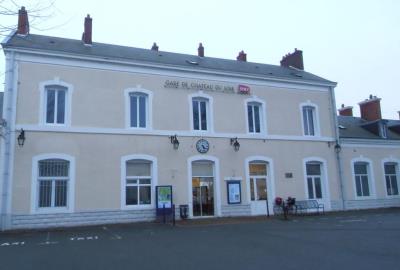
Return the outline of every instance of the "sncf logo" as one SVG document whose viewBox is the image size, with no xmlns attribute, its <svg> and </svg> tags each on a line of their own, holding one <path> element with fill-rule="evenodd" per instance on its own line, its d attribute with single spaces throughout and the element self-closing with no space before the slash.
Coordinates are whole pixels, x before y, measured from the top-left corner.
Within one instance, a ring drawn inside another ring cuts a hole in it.
<svg viewBox="0 0 400 270">
<path fill-rule="evenodd" d="M 238 85 L 238 93 L 241 94 L 250 94 L 250 87 L 245 85 Z"/>
</svg>

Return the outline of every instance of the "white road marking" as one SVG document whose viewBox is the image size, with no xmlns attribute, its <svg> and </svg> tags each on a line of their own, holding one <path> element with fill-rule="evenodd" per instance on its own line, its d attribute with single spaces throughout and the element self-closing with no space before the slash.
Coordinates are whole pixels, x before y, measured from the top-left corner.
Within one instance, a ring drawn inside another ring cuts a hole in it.
<svg viewBox="0 0 400 270">
<path fill-rule="evenodd" d="M 25 242 L 3 242 L 5 243 L 1 243 L 0 246 L 0 247 L 5 246 L 20 246 L 25 245 Z"/>
<path fill-rule="evenodd" d="M 98 236 L 88 236 L 84 237 L 71 237 L 70 240 L 73 241 L 78 241 L 93 240 L 98 240 Z"/>
<path fill-rule="evenodd" d="M 119 240 L 123 238 L 119 235 L 111 231 L 105 226 L 103 226 L 103 230 L 106 231 L 113 236 L 113 238 L 117 239 Z"/>
<path fill-rule="evenodd" d="M 362 219 L 354 219 L 350 220 L 341 220 L 340 222 L 344 223 L 359 222 L 366 222 L 366 220 Z"/>
</svg>

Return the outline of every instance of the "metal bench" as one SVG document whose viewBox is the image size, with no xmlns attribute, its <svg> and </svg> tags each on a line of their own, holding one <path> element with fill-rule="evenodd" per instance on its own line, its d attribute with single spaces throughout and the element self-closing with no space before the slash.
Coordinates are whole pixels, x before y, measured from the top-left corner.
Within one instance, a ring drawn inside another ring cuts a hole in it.
<svg viewBox="0 0 400 270">
<path fill-rule="evenodd" d="M 296 205 L 297 213 L 308 213 L 308 210 L 313 210 L 314 208 L 319 215 L 321 209 L 323 214 L 324 212 L 324 205 L 320 203 L 319 204 L 317 200 L 304 200 L 300 201 L 296 201 Z"/>
</svg>

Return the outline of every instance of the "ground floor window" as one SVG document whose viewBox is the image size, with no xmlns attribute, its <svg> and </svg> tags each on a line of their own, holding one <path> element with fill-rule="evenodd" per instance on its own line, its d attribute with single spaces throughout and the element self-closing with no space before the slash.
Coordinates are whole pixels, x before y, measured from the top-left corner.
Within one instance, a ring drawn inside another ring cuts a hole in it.
<svg viewBox="0 0 400 270">
<path fill-rule="evenodd" d="M 70 165 L 69 161 L 61 159 L 47 159 L 38 161 L 38 194 L 37 198 L 38 198 L 37 204 L 38 208 L 48 208 L 67 207 L 68 203 L 68 189 L 70 178 Z"/>
<path fill-rule="evenodd" d="M 355 179 L 356 193 L 358 197 L 366 197 L 370 196 L 369 177 L 368 168 L 369 164 L 365 162 L 355 162 L 354 165 L 354 173 Z"/>
<path fill-rule="evenodd" d="M 321 163 L 319 162 L 307 162 L 306 165 L 306 173 L 308 197 L 310 199 L 322 199 L 322 180 L 321 167 Z"/>
<path fill-rule="evenodd" d="M 391 196 L 395 195 L 399 195 L 397 177 L 397 163 L 390 162 L 386 162 L 384 165 L 384 169 L 386 184 L 387 191 L 387 195 Z"/>
<path fill-rule="evenodd" d="M 125 201 L 126 205 L 132 206 L 137 205 L 151 205 L 151 196 L 152 176 L 152 172 L 151 168 L 152 164 L 150 161 L 144 160 L 127 160 L 126 163 L 126 178 L 125 185 L 126 183 L 125 192 Z"/>
</svg>

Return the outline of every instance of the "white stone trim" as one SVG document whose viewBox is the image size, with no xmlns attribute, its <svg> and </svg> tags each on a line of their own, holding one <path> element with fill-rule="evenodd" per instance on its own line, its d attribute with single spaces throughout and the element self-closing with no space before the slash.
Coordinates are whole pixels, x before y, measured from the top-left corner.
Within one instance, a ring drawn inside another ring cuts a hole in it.
<svg viewBox="0 0 400 270">
<path fill-rule="evenodd" d="M 215 209 L 214 216 L 221 216 L 221 198 L 220 175 L 220 170 L 219 159 L 213 156 L 207 155 L 197 155 L 188 158 L 187 162 L 188 178 L 188 195 L 187 199 L 189 208 L 189 217 L 193 219 L 193 209 L 192 186 L 192 162 L 199 161 L 210 161 L 214 163 L 213 169 L 214 171 L 214 184 L 215 188 L 214 192 L 215 200 L 214 205 Z"/>
<path fill-rule="evenodd" d="M 303 136 L 308 137 L 319 137 L 321 136 L 320 127 L 320 119 L 319 108 L 317 104 L 313 103 L 309 100 L 306 100 L 308 101 L 299 104 L 300 113 L 301 117 L 301 122 L 302 132 Z M 315 135 L 307 135 L 305 134 L 304 123 L 303 106 L 304 108 L 305 106 L 309 106 L 314 108 L 313 113 L 314 127 L 314 131 Z"/>
<path fill-rule="evenodd" d="M 361 156 L 351 159 L 351 163 L 350 161 L 351 167 L 352 178 L 353 188 L 353 192 L 355 200 L 361 200 L 376 199 L 376 193 L 375 182 L 373 164 L 372 160 L 366 158 L 361 155 Z M 370 191 L 370 196 L 357 196 L 356 186 L 355 181 L 355 177 L 354 164 L 357 162 L 364 162 L 368 164 L 367 166 L 368 180 Z"/>
<path fill-rule="evenodd" d="M 247 199 L 246 203 L 251 205 L 250 183 L 250 175 L 249 166 L 250 162 L 255 161 L 262 161 L 267 163 L 267 195 L 269 208 L 269 212 L 273 214 L 273 206 L 276 195 L 275 184 L 274 167 L 274 163 L 272 158 L 264 156 L 260 156 L 256 155 L 258 156 L 250 156 L 246 158 L 244 164 L 245 168 L 246 186 Z M 270 175 L 268 175 L 268 172 L 270 172 Z M 268 193 L 268 190 L 270 190 L 270 193 Z"/>
<path fill-rule="evenodd" d="M 144 154 L 134 154 L 121 157 L 121 175 L 120 200 L 121 210 L 138 210 L 151 209 L 155 209 L 155 188 L 158 183 L 158 166 L 156 157 Z M 151 171 L 152 175 L 151 184 L 151 205 L 138 205 L 136 206 L 126 205 L 126 183 L 125 185 L 126 179 L 126 162 L 130 160 L 138 160 L 138 159 L 142 160 L 146 160 L 151 162 Z"/>
<path fill-rule="evenodd" d="M 54 126 L 55 127 L 60 126 L 71 127 L 72 103 L 72 94 L 74 89 L 73 85 L 60 80 L 60 77 L 55 77 L 53 80 L 43 81 L 39 83 L 40 98 L 39 105 L 39 125 L 50 127 Z M 45 94 L 47 85 L 58 85 L 67 88 L 66 92 L 65 101 L 65 115 L 64 124 L 56 124 L 46 123 L 46 102 L 47 98 Z"/>
<path fill-rule="evenodd" d="M 206 94 L 202 91 L 198 91 L 198 92 L 188 95 L 189 109 L 189 110 L 190 132 L 196 136 L 208 134 L 213 134 L 214 132 L 214 110 L 213 97 L 207 94 Z M 205 99 L 207 100 L 206 105 L 207 126 L 207 130 L 206 131 L 202 130 L 196 130 L 194 129 L 193 116 L 193 106 L 192 101 L 197 98 Z"/>
<path fill-rule="evenodd" d="M 391 157 L 382 159 L 381 163 L 381 167 L 383 179 L 383 185 L 386 199 L 387 198 L 400 198 L 400 159 L 394 158 L 393 156 Z M 384 166 L 385 163 L 396 163 L 395 170 L 396 168 L 397 187 L 398 187 L 399 195 L 388 195 L 387 192 L 387 187 L 385 171 Z"/>
<path fill-rule="evenodd" d="M 189 131 L 173 130 L 142 130 L 136 129 L 134 130 L 114 128 L 104 128 L 82 127 L 50 127 L 25 124 L 15 125 L 18 130 L 22 128 L 27 131 L 38 132 L 72 133 L 93 134 L 101 134 L 124 135 L 142 135 L 165 136 L 170 136 L 172 133 L 182 137 L 197 137 L 202 135 L 213 138 L 233 138 L 238 137 L 238 139 L 272 140 L 289 141 L 302 141 L 325 142 L 333 142 L 335 141 L 333 137 L 296 136 L 286 135 L 252 135 L 241 133 L 202 133 Z"/>
<path fill-rule="evenodd" d="M 256 136 L 264 136 L 268 134 L 267 124 L 266 103 L 263 99 L 261 99 L 256 96 L 251 97 L 244 100 L 244 108 L 246 124 L 246 134 Z M 261 109 L 260 114 L 260 133 L 252 132 L 249 131 L 249 125 L 247 107 L 249 103 L 253 103 L 260 104 Z"/>
<path fill-rule="evenodd" d="M 326 210 L 330 210 L 331 208 L 331 202 L 330 193 L 328 171 L 327 161 L 325 159 L 318 157 L 306 157 L 308 158 L 303 158 L 303 172 L 305 193 L 305 198 L 308 199 L 309 197 L 308 190 L 307 175 L 306 164 L 309 162 L 316 162 L 320 163 L 321 167 L 321 178 L 322 196 L 322 200 L 324 204 Z"/>
<path fill-rule="evenodd" d="M 132 88 L 128 88 L 124 90 L 125 108 L 125 128 L 127 129 L 136 130 L 151 131 L 153 127 L 152 126 L 153 120 L 152 122 L 153 116 L 153 92 L 149 90 L 145 89 L 144 89 L 139 85 L 135 86 L 137 87 Z M 146 102 L 146 126 L 145 128 L 135 127 L 131 127 L 130 124 L 130 96 L 129 98 L 130 93 L 142 93 L 146 95 L 147 95 Z"/>
<path fill-rule="evenodd" d="M 32 158 L 32 164 L 31 187 L 31 214 L 40 214 L 63 213 L 73 213 L 75 205 L 75 183 L 76 175 L 75 158 L 69 155 L 61 153 L 47 153 L 43 154 L 37 155 Z M 45 159 L 61 159 L 69 161 L 69 176 L 68 185 L 67 204 L 67 208 L 45 208 L 41 209 L 37 207 L 37 203 L 38 187 L 37 183 L 38 173 L 38 162 Z"/>
</svg>

